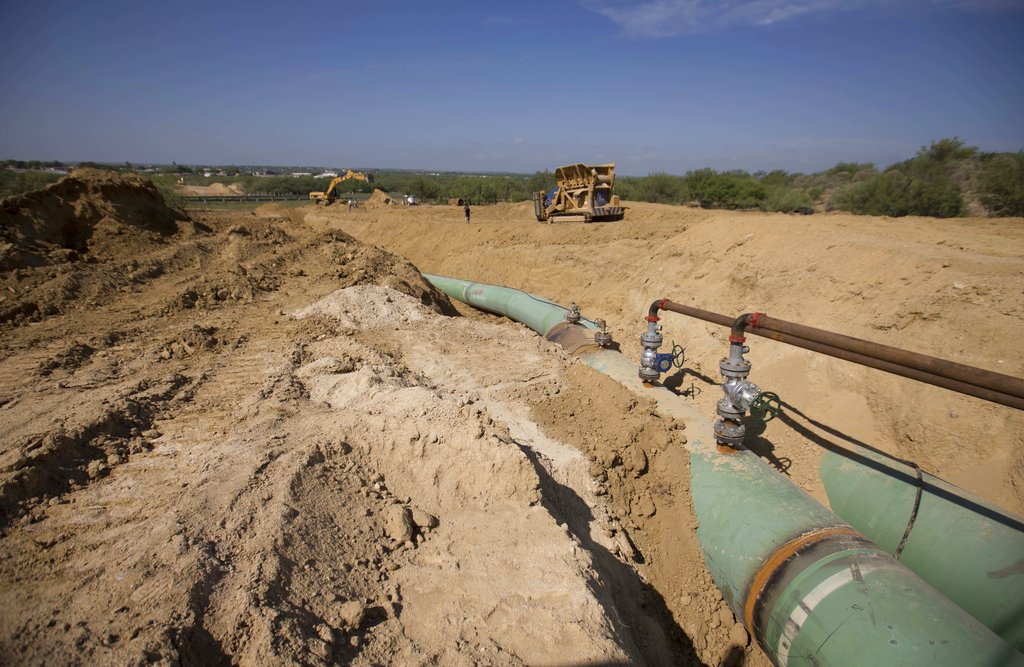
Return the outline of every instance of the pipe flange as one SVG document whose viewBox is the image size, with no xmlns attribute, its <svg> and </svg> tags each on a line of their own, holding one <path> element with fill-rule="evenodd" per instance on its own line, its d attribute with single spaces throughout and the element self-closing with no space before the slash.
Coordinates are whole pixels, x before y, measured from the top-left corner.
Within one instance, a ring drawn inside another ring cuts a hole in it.
<svg viewBox="0 0 1024 667">
<path fill-rule="evenodd" d="M 566 312 L 565 316 L 565 320 L 571 323 L 578 323 L 581 318 L 581 311 L 579 307 L 576 303 L 572 303 L 570 310 Z"/>
<path fill-rule="evenodd" d="M 716 411 L 718 415 L 726 419 L 734 421 L 742 421 L 745 414 L 745 410 L 742 410 L 733 404 L 728 397 L 723 397 L 716 403 Z"/>
<path fill-rule="evenodd" d="M 742 444 L 745 436 L 745 428 L 742 423 L 737 423 L 726 420 L 719 420 L 714 423 L 713 429 L 716 439 L 720 443 L 727 444 L 735 447 Z"/>
<path fill-rule="evenodd" d="M 641 366 L 638 373 L 638 377 L 646 384 L 655 384 L 660 377 L 660 372 L 654 369 L 643 366 Z"/>
<path fill-rule="evenodd" d="M 719 364 L 721 374 L 726 377 L 744 379 L 749 375 L 752 365 L 750 362 L 745 359 L 735 360 L 727 357 L 721 359 Z"/>
<path fill-rule="evenodd" d="M 663 337 L 657 332 L 648 331 L 641 334 L 640 340 L 644 348 L 649 349 L 657 350 L 663 342 Z"/>
</svg>

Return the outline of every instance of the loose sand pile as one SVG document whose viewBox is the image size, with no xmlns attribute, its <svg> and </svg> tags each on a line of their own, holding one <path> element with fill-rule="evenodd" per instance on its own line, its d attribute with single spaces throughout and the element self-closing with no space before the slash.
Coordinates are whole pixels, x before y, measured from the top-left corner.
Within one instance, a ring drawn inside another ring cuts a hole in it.
<svg viewBox="0 0 1024 667">
<path fill-rule="evenodd" d="M 78 169 L 60 181 L 40 191 L 5 199 L 0 204 L 0 321 L 33 321 L 78 307 L 84 302 L 98 302 L 117 292 L 154 276 L 164 270 L 158 263 L 138 261 L 171 242 L 196 233 L 196 228 L 182 211 L 167 205 L 160 193 L 149 180 L 134 174 L 125 175 L 89 169 Z M 98 265 L 105 265 L 110 271 L 97 271 Z"/>
<path fill-rule="evenodd" d="M 96 253 L 90 243 L 62 275 L 49 266 L 25 267 L 1 273 L 3 292 L 40 305 L 30 316 L 7 317 L 0 331 L 0 475 L 0 655 L 5 663 L 237 662 L 244 664 L 563 664 L 697 664 L 745 654 L 762 661 L 734 626 L 703 566 L 692 528 L 682 430 L 524 328 L 468 311 L 464 318 L 405 260 L 291 209 L 261 207 L 252 214 L 229 214 L 176 222 L 176 230 L 150 244 L 121 233 L 130 254 Z M 47 285 L 58 276 L 93 290 L 87 298 L 45 302 Z M 677 584 L 658 589 L 638 569 L 642 566 L 672 569 Z"/>
</svg>

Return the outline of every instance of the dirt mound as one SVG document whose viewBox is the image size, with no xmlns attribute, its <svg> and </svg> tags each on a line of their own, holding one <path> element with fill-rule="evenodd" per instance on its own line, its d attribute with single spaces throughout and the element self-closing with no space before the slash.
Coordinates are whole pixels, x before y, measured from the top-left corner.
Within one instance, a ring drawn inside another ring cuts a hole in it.
<svg viewBox="0 0 1024 667">
<path fill-rule="evenodd" d="M 183 212 L 169 206 L 151 181 L 136 174 L 122 174 L 91 169 L 78 169 L 60 181 L 41 190 L 5 199 L 0 204 L 0 271 L 74 259 L 76 253 L 87 253 L 95 246 L 110 246 L 111 238 L 129 233 L 149 237 L 170 235 L 177 231 L 176 221 L 188 219 Z M 117 246 L 124 251 L 124 239 L 117 239 Z"/>
<path fill-rule="evenodd" d="M 41 190 L 0 201 L 0 323 L 34 321 L 62 312 L 69 306 L 96 305 L 109 299 L 111 294 L 160 276 L 165 268 L 162 261 L 154 256 L 167 246 L 172 237 L 184 239 L 191 234 L 204 233 L 203 226 L 193 222 L 181 211 L 168 205 L 151 181 L 135 174 L 121 174 L 81 168 L 60 181 Z"/>
<path fill-rule="evenodd" d="M 369 199 L 365 203 L 366 208 L 374 208 L 384 206 L 389 206 L 395 203 L 394 199 L 381 190 L 376 188 Z"/>
<path fill-rule="evenodd" d="M 178 189 L 183 195 L 198 196 L 237 196 L 245 194 L 245 187 L 243 183 L 239 182 L 227 184 L 217 182 L 204 186 L 198 185 L 182 186 Z"/>
<path fill-rule="evenodd" d="M 304 217 L 305 213 L 292 207 L 277 203 L 262 204 L 253 209 L 252 214 L 254 217 L 273 219 L 290 219 L 298 223 L 302 221 L 301 217 Z M 299 219 L 294 218 L 298 213 Z"/>
<path fill-rule="evenodd" d="M 292 253 L 286 261 L 294 267 L 293 271 L 316 278 L 332 280 L 340 288 L 362 285 L 378 285 L 392 289 L 412 297 L 436 312 L 446 314 L 456 314 L 455 310 L 447 296 L 437 290 L 425 280 L 419 270 L 410 262 L 379 247 L 366 244 L 341 231 L 334 230 L 321 233 Z"/>
</svg>

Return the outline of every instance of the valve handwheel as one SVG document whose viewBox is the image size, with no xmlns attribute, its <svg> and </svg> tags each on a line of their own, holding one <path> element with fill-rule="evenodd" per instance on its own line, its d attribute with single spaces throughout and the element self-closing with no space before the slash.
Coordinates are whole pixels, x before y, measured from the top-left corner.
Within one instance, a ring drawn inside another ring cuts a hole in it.
<svg viewBox="0 0 1024 667">
<path fill-rule="evenodd" d="M 683 369 L 685 350 L 681 345 L 676 344 L 674 340 L 672 342 L 672 350 L 671 352 L 673 365 L 679 369 Z"/>
<path fill-rule="evenodd" d="M 765 422 L 770 421 L 782 413 L 781 401 L 780 397 L 774 392 L 761 392 L 752 403 L 750 407 L 750 412 L 752 416 Z"/>
</svg>

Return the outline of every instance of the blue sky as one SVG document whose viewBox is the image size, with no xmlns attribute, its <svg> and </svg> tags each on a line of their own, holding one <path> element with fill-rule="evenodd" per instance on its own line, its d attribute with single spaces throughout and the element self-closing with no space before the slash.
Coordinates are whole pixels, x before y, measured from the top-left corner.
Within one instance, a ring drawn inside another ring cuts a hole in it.
<svg viewBox="0 0 1024 667">
<path fill-rule="evenodd" d="M 694 0 L 509 2 L 170 2 L 97 0 L 93 2 L 2 3 L 0 21 L 5 27 L 4 59 L 0 60 L 0 158 L 231 164 L 287 164 L 347 167 L 530 172 L 574 162 L 617 162 L 621 174 L 682 173 L 699 167 L 817 171 L 843 160 L 887 164 L 909 157 L 931 140 L 955 135 L 986 150 L 1024 150 L 1024 0 Z"/>
</svg>

